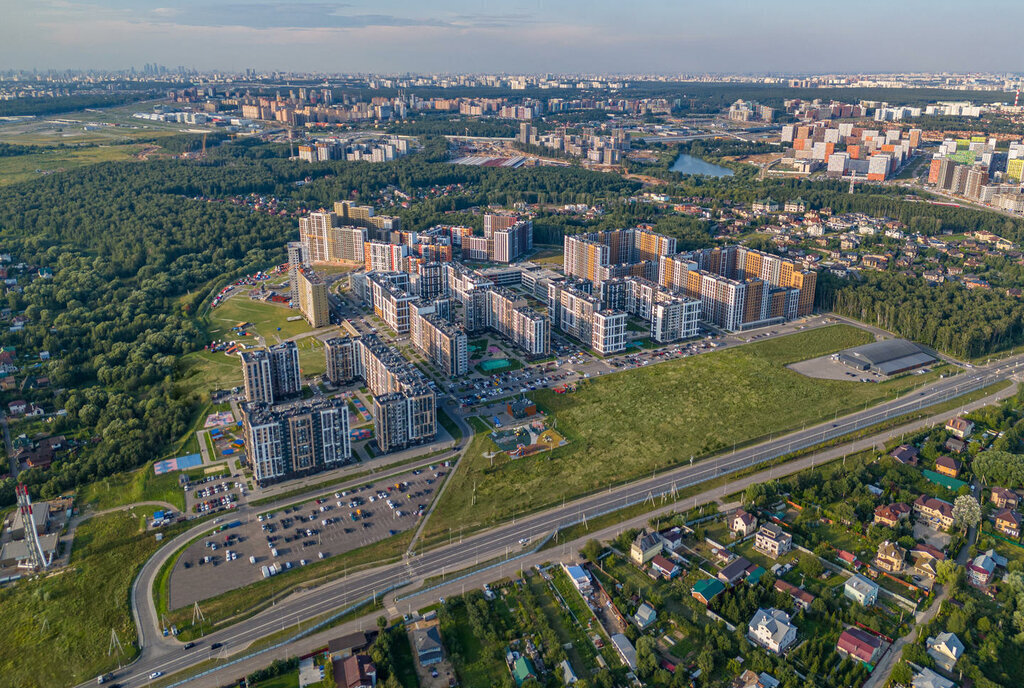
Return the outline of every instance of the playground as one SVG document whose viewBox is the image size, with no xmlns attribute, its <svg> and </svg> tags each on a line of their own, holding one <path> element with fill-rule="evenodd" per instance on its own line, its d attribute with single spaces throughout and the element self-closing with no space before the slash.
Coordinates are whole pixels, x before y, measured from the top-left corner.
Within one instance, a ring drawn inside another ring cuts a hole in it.
<svg viewBox="0 0 1024 688">
<path fill-rule="evenodd" d="M 549 427 L 546 419 L 541 418 L 522 425 L 506 428 L 497 428 L 490 433 L 490 437 L 497 447 L 514 459 L 532 455 L 541 452 L 550 451 L 557 447 L 567 444 L 567 440 L 553 428 Z"/>
</svg>

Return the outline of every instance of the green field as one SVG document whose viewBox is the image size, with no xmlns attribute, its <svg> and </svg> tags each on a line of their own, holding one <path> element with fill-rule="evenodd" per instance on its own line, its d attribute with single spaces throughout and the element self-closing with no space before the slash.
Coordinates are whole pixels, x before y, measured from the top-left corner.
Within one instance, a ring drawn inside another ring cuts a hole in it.
<svg viewBox="0 0 1024 688">
<path fill-rule="evenodd" d="M 233 340 L 240 339 L 230 329 L 242 321 L 252 323 L 252 328 L 263 337 L 268 345 L 276 344 L 285 339 L 312 330 L 304 319 L 288 321 L 287 318 L 300 315 L 299 311 L 282 305 L 251 300 L 243 293 L 226 300 L 207 314 L 207 331 L 211 338 Z"/>
<path fill-rule="evenodd" d="M 145 534 L 140 528 L 143 516 L 139 513 L 117 513 L 95 518 L 81 525 L 76 536 L 70 569 L 53 577 L 23 582 L 0 592 L 0 607 L 4 623 L 4 639 L 0 646 L 0 684 L 23 688 L 51 688 L 91 681 L 99 674 L 117 667 L 117 657 L 107 657 L 107 650 L 113 628 L 127 653 L 120 658 L 126 663 L 134 656 L 135 631 L 128 602 L 130 586 L 138 568 L 159 546 L 152 535 Z"/>
<path fill-rule="evenodd" d="M 143 145 L 133 144 L 61 149 L 57 148 L 40 148 L 40 152 L 22 156 L 0 157 L 0 185 L 7 185 L 38 178 L 46 174 L 69 170 L 103 162 L 129 160 L 142 149 Z"/>
<path fill-rule="evenodd" d="M 485 453 L 495 449 L 484 433 L 474 439 L 423 533 L 426 541 L 446 535 L 449 523 L 465 524 L 466 531 L 488 526 L 549 505 L 689 461 L 690 455 L 699 458 L 777 434 L 860 409 L 930 380 L 929 376 L 909 376 L 878 384 L 807 378 L 784 365 L 871 341 L 869 333 L 846 324 L 811 330 L 722 351 L 632 370 L 589 381 L 573 394 L 559 395 L 544 389 L 534 395 L 539 405 L 556 416 L 558 430 L 571 441 L 567 446 L 534 457 L 509 461 L 503 454 L 494 458 L 494 468 Z"/>
<path fill-rule="evenodd" d="M 154 472 L 151 464 L 132 472 L 115 474 L 84 486 L 79 493 L 77 500 L 80 505 L 89 504 L 97 511 L 140 502 L 153 501 L 167 502 L 174 505 L 180 512 L 184 511 L 184 492 L 178 484 L 179 472 L 173 472 L 158 476 Z"/>
</svg>

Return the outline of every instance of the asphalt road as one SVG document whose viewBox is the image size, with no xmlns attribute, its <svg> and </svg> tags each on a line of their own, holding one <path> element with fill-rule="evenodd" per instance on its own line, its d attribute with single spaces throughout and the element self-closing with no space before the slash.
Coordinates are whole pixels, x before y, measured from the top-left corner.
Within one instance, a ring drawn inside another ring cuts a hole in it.
<svg viewBox="0 0 1024 688">
<path fill-rule="evenodd" d="M 255 640 L 325 613 L 342 611 L 348 604 L 417 580 L 522 552 L 521 540 L 529 537 L 531 547 L 556 530 L 608 512 L 668 494 L 852 432 L 945 401 L 1012 376 L 1019 369 L 1024 357 L 1015 357 L 986 366 L 973 368 L 960 375 L 944 379 L 892 401 L 759 444 L 727 453 L 598 493 L 417 555 L 406 557 L 403 561 L 360 572 L 290 596 L 249 619 L 207 636 L 198 647 L 185 652 L 177 640 L 161 637 L 151 594 L 152 582 L 164 559 L 186 540 L 210 526 L 206 523 L 180 536 L 144 565 L 133 589 L 133 608 L 143 650 L 138 660 L 117 679 L 126 687 L 145 685 L 150 672 L 161 671 L 171 675 L 209 657 L 209 644 L 220 641 L 224 656 L 235 654 Z M 233 674 L 224 670 L 225 680 Z"/>
</svg>

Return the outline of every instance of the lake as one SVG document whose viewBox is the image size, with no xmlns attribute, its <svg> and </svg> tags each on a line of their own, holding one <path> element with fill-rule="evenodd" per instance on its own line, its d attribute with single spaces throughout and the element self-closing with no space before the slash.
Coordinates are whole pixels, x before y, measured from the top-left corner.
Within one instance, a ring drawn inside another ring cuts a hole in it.
<svg viewBox="0 0 1024 688">
<path fill-rule="evenodd" d="M 686 174 L 693 174 L 717 177 L 733 176 L 734 172 L 730 169 L 717 165 L 687 154 L 681 153 L 670 168 L 670 170 Z"/>
</svg>

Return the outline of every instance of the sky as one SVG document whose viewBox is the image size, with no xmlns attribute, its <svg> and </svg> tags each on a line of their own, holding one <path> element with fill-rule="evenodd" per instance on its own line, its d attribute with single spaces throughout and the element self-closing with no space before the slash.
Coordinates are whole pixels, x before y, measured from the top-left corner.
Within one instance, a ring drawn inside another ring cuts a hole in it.
<svg viewBox="0 0 1024 688">
<path fill-rule="evenodd" d="M 200 69 L 399 73 L 705 73 L 796 73 L 942 71 L 1024 72 L 1020 38 L 1024 4 L 1018 0 L 987 0 L 976 5 L 958 0 L 660 0 L 349 0 L 202 0 L 0 0 L 0 69 L 120 69 L 152 62 Z"/>
</svg>

